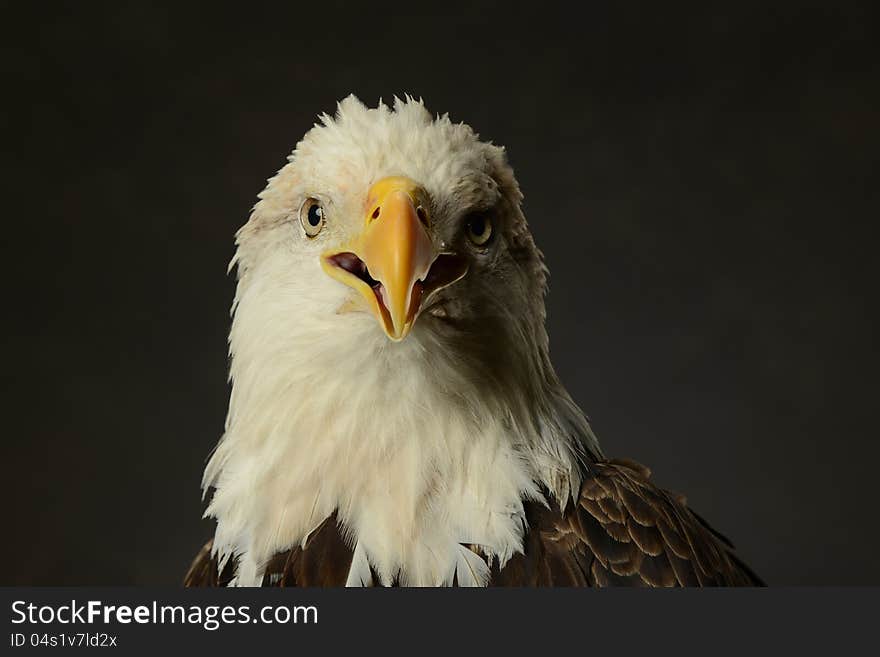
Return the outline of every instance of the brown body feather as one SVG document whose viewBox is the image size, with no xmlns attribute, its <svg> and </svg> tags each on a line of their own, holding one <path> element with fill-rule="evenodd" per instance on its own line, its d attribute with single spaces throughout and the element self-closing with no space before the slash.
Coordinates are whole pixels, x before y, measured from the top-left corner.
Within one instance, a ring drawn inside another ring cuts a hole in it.
<svg viewBox="0 0 880 657">
<path fill-rule="evenodd" d="M 692 586 L 760 586 L 763 582 L 737 558 L 730 543 L 687 507 L 683 498 L 650 483 L 650 470 L 632 461 L 612 460 L 593 463 L 580 491 L 579 502 L 562 511 L 533 502 L 526 503 L 527 530 L 522 553 L 516 555 L 501 569 L 493 563 L 490 586 L 625 586 L 648 587 Z M 353 554 L 340 532 L 335 515 L 326 519 L 310 536 L 304 549 L 299 546 L 275 556 L 266 567 L 263 586 L 344 586 Z M 235 574 L 232 562 L 219 572 L 210 541 L 197 555 L 184 580 L 186 586 L 225 586 Z"/>
</svg>

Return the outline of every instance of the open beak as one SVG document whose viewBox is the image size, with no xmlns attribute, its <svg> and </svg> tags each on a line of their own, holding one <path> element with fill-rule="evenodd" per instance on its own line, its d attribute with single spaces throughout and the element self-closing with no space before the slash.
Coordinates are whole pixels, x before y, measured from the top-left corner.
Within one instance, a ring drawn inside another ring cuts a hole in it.
<svg viewBox="0 0 880 657">
<path fill-rule="evenodd" d="M 389 177 L 376 182 L 369 191 L 363 231 L 342 249 L 325 252 L 321 257 L 321 264 L 327 274 L 358 291 L 376 316 L 389 338 L 399 342 L 409 333 L 423 303 L 431 293 L 462 278 L 467 270 L 466 262 L 457 255 L 438 253 L 428 234 L 427 195 L 415 182 L 405 177 Z"/>
</svg>

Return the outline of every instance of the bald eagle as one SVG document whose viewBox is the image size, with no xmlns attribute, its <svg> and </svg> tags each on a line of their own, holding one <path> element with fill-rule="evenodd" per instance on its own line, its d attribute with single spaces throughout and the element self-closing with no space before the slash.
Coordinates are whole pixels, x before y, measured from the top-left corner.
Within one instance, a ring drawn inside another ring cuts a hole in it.
<svg viewBox="0 0 880 657">
<path fill-rule="evenodd" d="M 352 95 L 307 133 L 261 194 L 247 223 L 237 232 L 234 261 L 238 276 L 230 338 L 232 390 L 224 434 L 204 470 L 203 489 L 212 494 L 205 515 L 216 520 L 215 534 L 197 555 L 184 581 L 189 586 L 537 585 L 542 586 L 648 586 L 757 585 L 761 582 L 736 556 L 731 545 L 685 505 L 684 499 L 652 484 L 648 468 L 631 461 L 606 459 L 585 416 L 561 384 L 550 361 L 545 323 L 546 269 L 522 213 L 520 189 L 502 148 L 480 140 L 469 126 L 432 113 L 411 97 L 369 109 Z"/>
</svg>

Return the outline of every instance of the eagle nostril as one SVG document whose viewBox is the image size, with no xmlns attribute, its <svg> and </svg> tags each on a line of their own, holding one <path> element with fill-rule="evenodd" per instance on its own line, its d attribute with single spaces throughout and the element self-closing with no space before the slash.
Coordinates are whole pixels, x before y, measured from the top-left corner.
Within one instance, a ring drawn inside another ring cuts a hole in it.
<svg viewBox="0 0 880 657">
<path fill-rule="evenodd" d="M 417 215 L 419 219 L 426 228 L 428 227 L 428 222 L 427 213 L 423 206 L 419 205 L 416 210 Z"/>
<path fill-rule="evenodd" d="M 371 216 L 372 219 L 375 220 L 379 217 L 380 213 L 380 207 L 377 206 L 373 212 Z"/>
</svg>

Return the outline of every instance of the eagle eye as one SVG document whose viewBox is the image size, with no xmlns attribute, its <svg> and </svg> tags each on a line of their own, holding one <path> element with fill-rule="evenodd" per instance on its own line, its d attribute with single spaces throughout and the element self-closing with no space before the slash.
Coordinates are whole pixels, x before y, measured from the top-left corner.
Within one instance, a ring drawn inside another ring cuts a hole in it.
<svg viewBox="0 0 880 657">
<path fill-rule="evenodd" d="M 325 221 L 325 214 L 322 205 L 317 199 L 309 198 L 303 204 L 300 210 L 300 222 L 307 236 L 311 238 L 316 236 L 323 228 Z"/>
<path fill-rule="evenodd" d="M 478 246 L 485 246 L 489 241 L 493 234 L 493 227 L 490 215 L 486 212 L 479 212 L 469 215 L 465 223 L 465 226 L 468 237 L 472 243 Z"/>
</svg>

